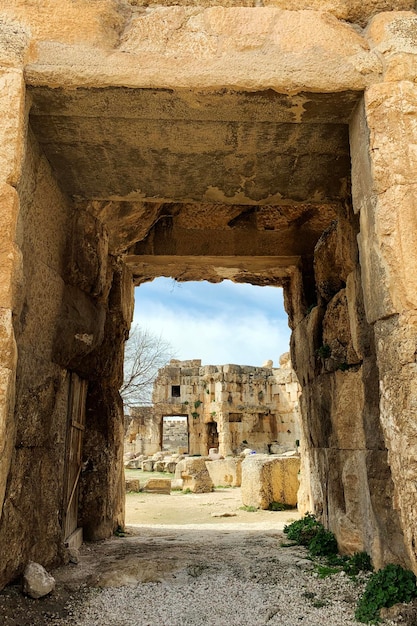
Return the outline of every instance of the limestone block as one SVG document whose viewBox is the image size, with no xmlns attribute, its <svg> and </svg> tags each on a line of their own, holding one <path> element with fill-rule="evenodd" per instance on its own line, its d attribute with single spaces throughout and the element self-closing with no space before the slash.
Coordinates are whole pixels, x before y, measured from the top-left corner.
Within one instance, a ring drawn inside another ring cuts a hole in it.
<svg viewBox="0 0 417 626">
<path fill-rule="evenodd" d="M 120 30 L 130 15 L 125 4 L 116 0 L 102 0 L 92 3 L 88 0 L 80 0 L 75 3 L 70 0 L 59 0 L 59 4 L 53 0 L 46 0 L 41 3 L 29 3 L 25 0 L 13 0 L 13 2 L 2 3 L 2 11 L 5 15 L 29 27 L 32 37 L 36 41 L 42 40 L 59 41 L 69 43 L 88 43 L 92 46 L 110 47 L 117 42 Z"/>
<path fill-rule="evenodd" d="M 108 240 L 107 231 L 99 220 L 86 211 L 78 210 L 75 215 L 73 221 L 67 275 L 68 282 L 73 285 L 94 296 L 102 295 L 106 286 L 107 278 Z"/>
<path fill-rule="evenodd" d="M 30 34 L 29 29 L 22 24 L 15 21 L 2 14 L 0 17 L 0 66 L 6 67 L 18 67 L 23 65 L 28 59 L 28 50 L 30 38 Z"/>
<path fill-rule="evenodd" d="M 141 467 L 142 471 L 147 471 L 151 472 L 154 471 L 154 462 L 151 460 L 145 460 L 144 462 L 143 460 Z"/>
<path fill-rule="evenodd" d="M 378 362 L 380 374 L 381 408 L 381 419 L 394 485 L 396 501 L 406 542 L 406 547 L 413 565 L 413 569 L 417 567 L 414 546 L 417 540 L 417 519 L 415 513 L 417 503 L 416 492 L 414 487 L 417 476 L 416 462 L 417 446 L 416 412 L 417 404 L 417 367 L 415 359 L 415 348 L 417 340 L 417 312 L 411 311 L 405 314 L 377 322 L 375 328 Z"/>
<path fill-rule="evenodd" d="M 142 463 L 143 461 L 139 459 L 133 459 L 126 461 L 124 464 L 125 468 L 130 469 L 138 469 L 142 467 Z"/>
<path fill-rule="evenodd" d="M 104 329 L 106 312 L 104 307 L 78 288 L 66 284 L 63 296 L 61 296 L 62 306 L 58 316 L 57 331 L 53 349 L 53 357 L 55 361 L 64 366 L 75 365 L 89 354 L 102 343 L 104 336 Z M 47 311 L 45 315 L 45 319 L 51 318 L 51 312 Z M 46 305 L 49 302 L 45 300 Z"/>
<path fill-rule="evenodd" d="M 365 112 L 358 110 L 356 119 L 352 127 L 352 153 L 358 152 L 360 156 L 353 165 L 352 185 L 356 212 L 360 210 L 360 229 L 359 244 L 366 315 L 369 322 L 412 308 L 417 308 L 417 287 L 415 281 L 409 280 L 417 259 L 417 234 L 416 201 L 413 191 L 416 181 L 417 153 L 417 112 L 416 99 L 417 89 L 410 81 L 396 84 L 391 83 L 371 86 L 365 97 Z M 369 130 L 360 137 L 359 132 L 364 129 L 366 120 Z M 367 190 L 360 181 L 361 177 L 367 181 Z"/>
<path fill-rule="evenodd" d="M 417 148 L 417 105 L 416 100 L 417 86 L 407 80 L 396 84 L 384 83 L 370 87 L 365 94 L 366 117 L 369 129 L 369 149 L 371 155 L 374 193 L 380 194 L 393 186 L 415 184 L 416 180 Z"/>
<path fill-rule="evenodd" d="M 397 60 L 394 58 L 403 53 L 414 56 L 417 52 L 417 18 L 415 12 L 409 11 L 392 11 L 390 12 L 383 12 L 375 16 L 371 21 L 366 32 L 366 36 L 371 45 L 375 47 L 379 52 L 385 56 L 388 64 L 388 71 L 390 71 L 390 65 Z M 407 79 L 406 76 L 402 77 L 398 76 L 398 80 Z"/>
<path fill-rule="evenodd" d="M 14 415 L 15 397 L 15 371 L 0 364 L 0 511 L 3 512 L 3 504 L 6 487 L 14 445 L 15 429 Z"/>
<path fill-rule="evenodd" d="M 144 492 L 151 493 L 168 494 L 169 496 L 171 489 L 171 479 L 152 478 L 147 480 L 142 490 Z"/>
<path fill-rule="evenodd" d="M 36 599 L 46 596 L 54 590 L 55 586 L 55 580 L 45 569 L 42 565 L 33 562 L 29 562 L 24 571 L 23 584 L 23 592 L 33 598 Z"/>
<path fill-rule="evenodd" d="M 25 122 L 24 118 L 25 106 L 25 85 L 22 70 L 8 69 L 9 70 L 0 69 L 0 117 L 1 121 L 0 132 L 0 183 L 6 182 L 11 185 L 16 185 L 20 176 L 25 140 Z"/>
<path fill-rule="evenodd" d="M 16 228 L 19 209 L 19 198 L 15 188 L 7 184 L 2 183 L 0 186 L 0 252 L 10 250 L 10 245 L 16 241 Z"/>
<path fill-rule="evenodd" d="M 17 360 L 17 352 L 12 317 L 12 312 L 10 309 L 0 308 L 0 362 L 3 367 L 15 371 Z"/>
<path fill-rule="evenodd" d="M 139 492 L 140 490 L 140 480 L 138 479 L 130 478 L 126 478 L 125 481 L 125 486 L 126 492 Z"/>
<path fill-rule="evenodd" d="M 183 488 L 183 481 L 184 480 L 175 478 L 171 480 L 171 490 L 182 490 Z"/>
<path fill-rule="evenodd" d="M 183 480 L 183 490 L 189 490 L 194 493 L 205 493 L 213 491 L 213 484 L 206 466 L 206 458 L 202 457 L 195 458 L 190 457 L 185 459 L 178 465 L 182 465 L 181 472 L 181 477 Z"/>
<path fill-rule="evenodd" d="M 187 459 L 183 459 L 177 463 L 175 470 L 175 474 L 174 478 L 177 479 L 175 480 L 182 479 L 182 473 L 186 466 L 185 461 Z"/>
<path fill-rule="evenodd" d="M 342 289 L 332 298 L 327 307 L 323 322 L 323 345 L 329 346 L 330 350 L 329 358 L 335 367 L 358 363 L 360 360 L 353 347 L 351 335 L 346 290 Z"/>
<path fill-rule="evenodd" d="M 19 289 L 22 279 L 22 256 L 20 250 L 14 244 L 10 244 L 7 249 L 5 244 L 0 251 L 0 306 L 6 308 L 10 308 L 14 310 L 18 307 L 20 298 Z"/>
<path fill-rule="evenodd" d="M 164 471 L 168 472 L 169 473 L 174 473 L 175 475 L 177 463 L 174 461 L 164 462 Z"/>
<path fill-rule="evenodd" d="M 241 471 L 242 459 L 229 457 L 221 460 L 214 460 L 206 461 L 206 466 L 211 479 L 214 485 L 226 487 L 228 486 L 239 487 L 241 486 Z"/>
<path fill-rule="evenodd" d="M 46 81 L 65 86 L 98 83 L 103 87 L 109 85 L 195 89 L 219 88 L 227 84 L 232 89 L 259 89 L 272 88 L 286 92 L 299 90 L 326 91 L 360 90 L 379 76 L 382 66 L 377 54 L 370 52 L 366 40 L 351 26 L 338 20 L 333 16 L 314 11 L 288 11 L 273 7 L 210 7 L 206 9 L 173 6 L 169 7 L 157 7 L 135 14 L 120 37 L 120 46 L 109 54 L 107 40 L 102 49 L 92 47 L 100 31 L 91 30 L 91 38 L 85 28 L 77 29 L 75 40 L 89 38 L 85 45 L 71 46 L 67 33 L 59 33 L 66 21 L 61 19 L 57 27 L 50 18 L 47 29 L 39 31 L 38 56 L 27 70 L 28 81 L 35 84 Z M 137 72 L 137 59 L 141 58 L 141 73 Z M 83 14 L 82 23 L 88 25 L 88 18 Z M 158 54 L 158 64 L 153 61 Z M 112 37 L 107 39 L 111 46 Z"/>
<path fill-rule="evenodd" d="M 157 472 L 162 472 L 166 471 L 165 468 L 165 462 L 163 461 L 155 461 L 153 469 Z"/>
<path fill-rule="evenodd" d="M 271 502 L 281 502 L 295 507 L 297 503 L 297 494 L 299 486 L 298 474 L 300 467 L 300 459 L 296 457 L 270 457 L 258 455 L 250 455 L 242 462 L 242 480 L 241 493 L 244 506 L 254 506 L 258 508 L 267 509 Z"/>
<path fill-rule="evenodd" d="M 349 325 L 352 345 L 353 349 L 359 358 L 363 359 L 365 355 L 370 353 L 371 335 L 371 330 L 366 321 L 366 318 L 363 301 L 363 294 L 360 270 L 359 266 L 347 276 L 346 287 L 346 292 L 349 320 Z"/>
</svg>

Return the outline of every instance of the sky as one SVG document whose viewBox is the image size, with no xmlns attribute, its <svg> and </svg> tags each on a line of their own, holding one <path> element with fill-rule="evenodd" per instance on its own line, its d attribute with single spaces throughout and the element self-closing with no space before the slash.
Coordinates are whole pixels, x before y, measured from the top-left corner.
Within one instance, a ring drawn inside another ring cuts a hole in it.
<svg viewBox="0 0 417 626">
<path fill-rule="evenodd" d="M 289 350 L 289 331 L 287 317 L 283 307 L 283 296 L 282 289 L 274 287 L 261 287 L 224 281 L 218 284 L 212 284 L 205 281 L 179 283 L 169 278 L 158 278 L 135 289 L 135 304 L 134 323 L 169 342 L 172 346 L 176 358 L 181 360 L 201 359 L 203 365 L 217 365 L 231 363 L 245 365 L 261 366 L 267 360 L 272 359 L 275 367 L 279 367 L 279 356 Z"/>
</svg>

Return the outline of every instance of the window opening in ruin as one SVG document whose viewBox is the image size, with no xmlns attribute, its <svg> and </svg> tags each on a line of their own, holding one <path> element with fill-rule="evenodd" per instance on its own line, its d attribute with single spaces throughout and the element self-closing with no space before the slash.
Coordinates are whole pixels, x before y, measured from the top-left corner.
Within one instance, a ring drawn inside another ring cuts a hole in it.
<svg viewBox="0 0 417 626">
<path fill-rule="evenodd" d="M 219 434 L 217 428 L 217 423 L 213 421 L 206 424 L 207 442 L 208 451 L 214 448 L 217 450 L 219 445 Z"/>
<path fill-rule="evenodd" d="M 181 395 L 180 385 L 172 385 L 171 388 L 171 397 L 179 398 Z"/>
</svg>

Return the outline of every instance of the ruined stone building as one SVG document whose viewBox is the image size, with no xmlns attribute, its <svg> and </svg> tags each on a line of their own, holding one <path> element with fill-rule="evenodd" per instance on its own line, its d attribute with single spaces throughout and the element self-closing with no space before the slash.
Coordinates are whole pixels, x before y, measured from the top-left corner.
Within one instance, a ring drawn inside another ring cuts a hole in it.
<svg viewBox="0 0 417 626">
<path fill-rule="evenodd" d="M 92 540 L 108 537 L 124 520 L 123 459 L 123 413 L 120 395 L 124 345 L 132 318 L 133 288 L 160 275 L 179 280 L 232 281 L 283 287 L 291 332 L 291 359 L 302 388 L 303 500 L 335 534 L 342 551 L 368 550 L 376 566 L 396 561 L 417 571 L 417 278 L 417 84 L 417 18 L 415 0 L 264 0 L 262 7 L 254 0 L 203 0 L 149 5 L 141 0 L 0 0 L 0 554 L 0 587 L 16 577 L 30 558 L 48 567 L 64 559 L 66 543 L 81 535 Z"/>
<path fill-rule="evenodd" d="M 166 418 L 170 416 L 182 417 L 175 428 L 180 432 L 186 423 L 187 445 L 179 445 L 181 452 L 187 452 L 192 455 L 207 455 L 210 448 L 218 448 L 220 454 L 224 456 L 239 454 L 244 448 L 250 448 L 262 453 L 269 453 L 273 443 L 279 444 L 283 450 L 296 448 L 299 444 L 300 436 L 299 401 L 300 387 L 287 355 L 282 355 L 280 368 L 231 365 L 215 366 L 211 365 L 201 366 L 201 360 L 182 361 L 171 360 L 170 364 L 159 370 L 153 389 L 153 407 L 140 407 L 133 414 L 128 437 L 133 445 L 130 450 L 150 455 L 163 449 L 167 426 Z M 171 421 L 167 429 L 173 430 L 176 423 Z"/>
</svg>

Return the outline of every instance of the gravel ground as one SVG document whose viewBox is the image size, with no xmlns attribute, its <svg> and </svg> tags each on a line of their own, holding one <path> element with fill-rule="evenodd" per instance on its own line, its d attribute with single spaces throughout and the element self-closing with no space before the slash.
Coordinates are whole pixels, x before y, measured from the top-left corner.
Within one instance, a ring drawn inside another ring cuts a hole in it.
<svg viewBox="0 0 417 626">
<path fill-rule="evenodd" d="M 281 547 L 284 537 L 280 532 L 232 529 L 225 527 L 210 530 L 198 528 L 179 529 L 150 527 L 131 530 L 131 536 L 83 546 L 78 565 L 69 565 L 53 572 L 57 580 L 57 590 L 48 598 L 37 602 L 23 597 L 15 586 L 0 593 L 0 611 L 4 626 L 129 626 L 289 626 L 295 625 L 312 626 L 353 626 L 356 600 L 363 588 L 363 583 L 355 583 L 342 573 L 320 580 L 306 559 L 302 548 Z"/>
<path fill-rule="evenodd" d="M 260 511 L 252 513 L 241 510 L 240 490 L 225 490 L 221 493 L 162 496 L 144 494 L 128 495 L 126 502 L 127 519 L 130 524 L 128 536 L 82 546 L 78 565 L 70 564 L 52 572 L 57 582 L 55 592 L 40 600 L 33 600 L 22 595 L 19 581 L 0 592 L 0 626 L 296 626 L 353 626 L 356 602 L 364 587 L 364 580 L 355 583 L 342 573 L 321 580 L 302 547 L 283 547 L 286 538 L 282 531 L 285 524 L 299 517 L 297 511 L 276 512 Z M 417 607 L 410 620 L 397 620 L 403 625 L 417 625 Z"/>
</svg>

